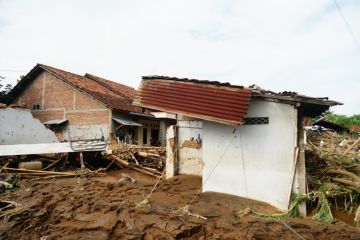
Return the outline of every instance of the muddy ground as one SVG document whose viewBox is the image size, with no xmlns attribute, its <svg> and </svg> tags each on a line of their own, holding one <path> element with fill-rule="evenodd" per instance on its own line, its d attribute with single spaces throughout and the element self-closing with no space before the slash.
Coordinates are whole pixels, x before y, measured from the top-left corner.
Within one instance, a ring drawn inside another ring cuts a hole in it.
<svg viewBox="0 0 360 240">
<path fill-rule="evenodd" d="M 20 186 L 13 191 L 1 195 L 3 199 L 10 200 L 22 204 L 24 210 L 5 220 L 1 220 L 0 227 L 0 239 L 77 239 L 175 239 L 300 239 L 279 221 L 269 221 L 248 215 L 241 217 L 235 213 L 248 207 L 259 212 L 274 214 L 277 210 L 266 204 L 228 195 L 215 193 L 201 193 L 190 207 L 191 212 L 206 217 L 207 220 L 188 215 L 182 216 L 174 211 L 184 206 L 194 195 L 201 185 L 201 179 L 193 176 L 178 176 L 170 180 L 160 182 L 159 186 L 151 196 L 150 205 L 140 208 L 136 206 L 151 190 L 155 182 L 152 178 L 127 170 L 121 170 L 100 176 L 84 178 L 72 178 L 37 180 L 22 180 Z M 309 218 L 292 218 L 284 221 L 305 239 L 360 239 L 360 231 L 340 223 L 328 224 Z M 126 173 L 136 179 L 135 184 L 130 181 L 119 182 L 122 173 Z"/>
</svg>

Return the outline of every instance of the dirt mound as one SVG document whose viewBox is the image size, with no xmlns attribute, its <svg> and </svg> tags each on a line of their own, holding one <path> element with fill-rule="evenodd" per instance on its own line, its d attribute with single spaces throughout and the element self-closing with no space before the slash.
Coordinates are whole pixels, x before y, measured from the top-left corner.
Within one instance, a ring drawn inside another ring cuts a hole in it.
<svg viewBox="0 0 360 240">
<path fill-rule="evenodd" d="M 136 205 L 143 200 L 153 187 L 155 180 L 139 173 L 126 170 L 113 172 L 102 177 L 57 179 L 36 181 L 20 181 L 21 187 L 13 191 L 2 194 L 4 199 L 22 204 L 24 210 L 13 215 L 1 222 L 0 227 L 1 239 L 117 239 L 299 239 L 296 235 L 280 221 L 268 221 L 248 215 L 239 216 L 237 212 L 248 207 L 257 211 L 271 214 L 278 211 L 267 204 L 224 194 L 212 193 L 204 193 L 199 196 L 190 207 L 190 212 L 204 216 L 207 220 L 186 215 L 180 217 L 177 210 L 184 206 L 194 195 L 201 185 L 201 178 L 192 176 L 179 176 L 167 181 L 161 181 L 149 200 L 149 206 L 137 209 Z M 284 221 L 305 239 L 351 239 L 360 238 L 360 232 L 347 226 L 339 224 L 325 224 L 319 221 L 307 218 L 295 218 Z M 135 179 L 134 183 L 127 179 L 118 181 L 125 173 Z"/>
</svg>

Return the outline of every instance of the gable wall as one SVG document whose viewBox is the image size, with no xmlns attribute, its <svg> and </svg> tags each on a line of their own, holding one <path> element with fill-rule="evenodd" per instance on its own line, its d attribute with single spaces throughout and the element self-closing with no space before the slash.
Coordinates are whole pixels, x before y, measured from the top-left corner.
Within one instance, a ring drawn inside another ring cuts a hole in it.
<svg viewBox="0 0 360 240">
<path fill-rule="evenodd" d="M 41 109 L 37 110 L 31 110 L 34 117 L 39 119 L 42 122 L 58 119 L 68 119 L 68 127 L 64 128 L 64 135 L 68 136 L 70 131 L 71 138 L 79 139 L 100 137 L 103 133 L 107 139 L 110 130 L 111 110 L 101 103 L 88 95 L 80 91 L 53 75 L 45 71 L 36 77 L 32 82 L 14 102 L 20 105 L 24 104 L 31 109 L 34 104 L 39 104 Z M 65 138 L 68 140 L 69 136 Z"/>
</svg>

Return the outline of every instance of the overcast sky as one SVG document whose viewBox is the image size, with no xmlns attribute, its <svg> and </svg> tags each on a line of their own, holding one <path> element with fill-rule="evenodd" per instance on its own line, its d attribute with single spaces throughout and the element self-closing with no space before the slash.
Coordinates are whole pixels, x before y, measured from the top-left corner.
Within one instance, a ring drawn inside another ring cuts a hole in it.
<svg viewBox="0 0 360 240">
<path fill-rule="evenodd" d="M 38 62 L 79 74 L 90 73 L 137 88 L 143 75 L 163 75 L 213 80 L 246 86 L 256 84 L 264 88 L 276 91 L 294 91 L 316 97 L 327 96 L 346 104 L 332 109 L 337 113 L 348 114 L 360 113 L 360 46 L 356 44 L 339 13 L 333 0 L 220 0 L 216 1 L 184 0 L 142 0 L 86 1 L 64 0 L 60 1 L 38 0 L 0 0 L 0 75 L 7 78 L 1 82 L 15 84 L 20 74 L 25 74 Z M 360 41 L 360 0 L 337 0 L 356 38 Z M 2 71 L 13 70 L 25 72 Z"/>
</svg>

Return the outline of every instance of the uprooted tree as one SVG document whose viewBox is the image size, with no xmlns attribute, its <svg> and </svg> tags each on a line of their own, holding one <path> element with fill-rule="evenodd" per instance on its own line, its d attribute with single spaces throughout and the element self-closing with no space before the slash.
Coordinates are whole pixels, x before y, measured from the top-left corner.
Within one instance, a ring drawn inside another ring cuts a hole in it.
<svg viewBox="0 0 360 240">
<path fill-rule="evenodd" d="M 317 202 L 317 218 L 327 221 L 333 221 L 332 210 L 336 209 L 342 211 L 354 214 L 356 223 L 360 225 L 360 139 L 358 136 L 345 133 L 341 134 L 334 132 L 327 131 L 323 132 L 318 132 L 309 132 L 306 154 L 307 178 L 309 187 L 310 197 Z"/>
</svg>

